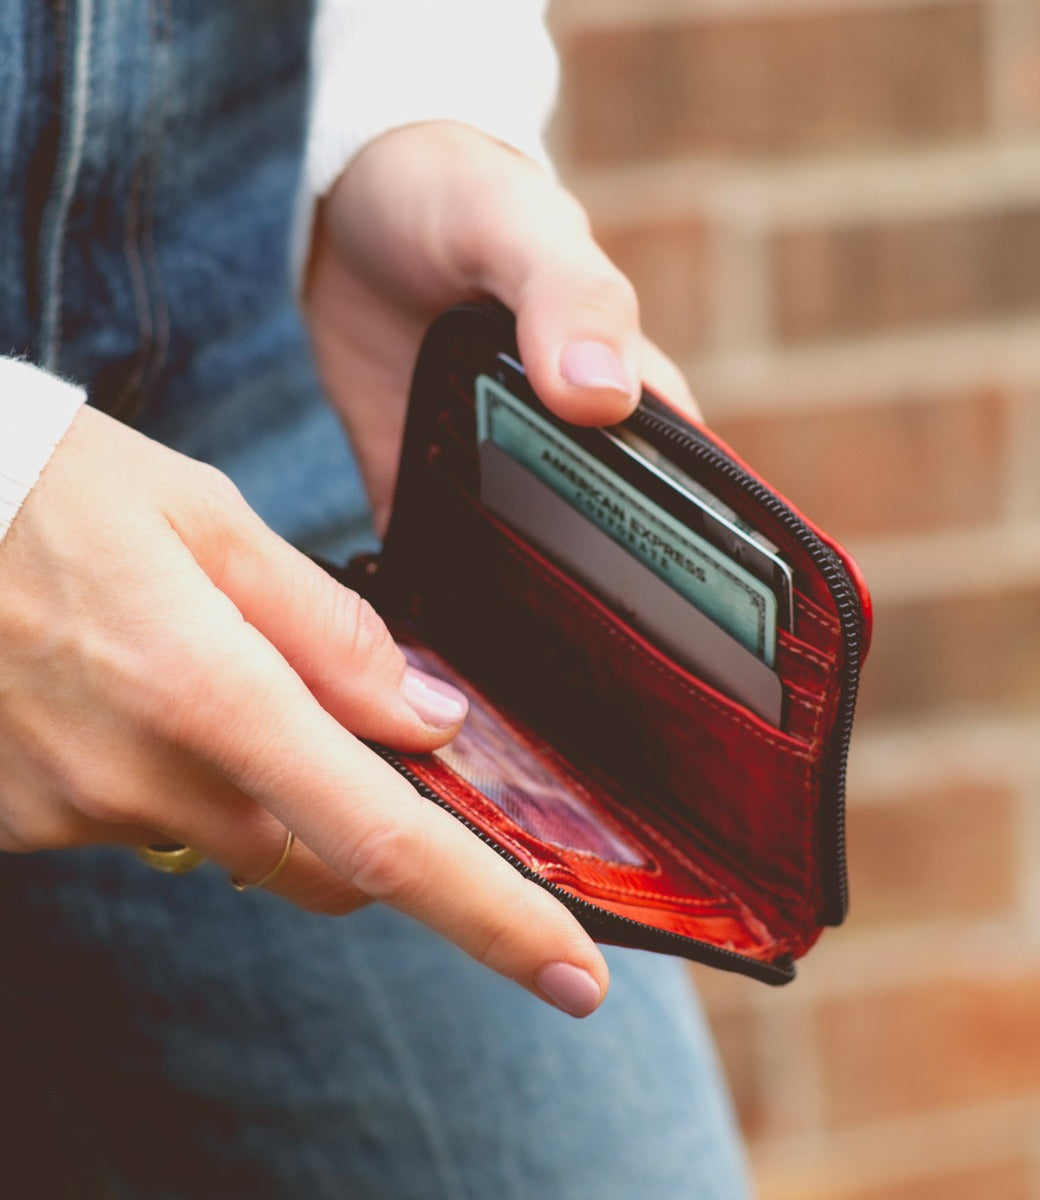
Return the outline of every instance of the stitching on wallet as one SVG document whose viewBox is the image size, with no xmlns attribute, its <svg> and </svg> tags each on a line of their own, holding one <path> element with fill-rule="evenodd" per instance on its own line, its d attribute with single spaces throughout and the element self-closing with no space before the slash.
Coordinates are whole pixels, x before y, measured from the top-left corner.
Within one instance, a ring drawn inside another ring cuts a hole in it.
<svg viewBox="0 0 1040 1200">
<path fill-rule="evenodd" d="M 825 703 L 816 700 L 802 689 L 792 685 L 791 690 L 792 698 L 806 709 L 811 712 L 818 715 L 822 714 L 827 707 Z"/>
<path fill-rule="evenodd" d="M 793 688 L 790 691 L 791 702 L 812 716 L 815 724 L 823 710 L 823 706 L 813 702 L 803 694 L 795 694 Z"/>
<path fill-rule="evenodd" d="M 632 813 L 632 817 L 647 837 L 661 847 L 666 854 L 688 870 L 706 886 L 715 888 L 723 900 L 729 903 L 737 914 L 743 918 L 747 926 L 765 928 L 764 924 L 738 895 L 696 864 L 678 847 L 665 841 L 661 834 L 643 821 L 638 814 Z M 603 891 L 609 894 L 604 897 L 622 901 L 629 899 L 652 901 L 670 900 L 669 896 L 661 891 L 652 891 L 621 885 L 604 884 Z M 704 908 L 719 905 L 719 899 L 714 896 L 701 899 L 683 898 L 682 903 L 685 908 Z M 775 939 L 769 934 L 765 939 L 770 949 L 775 945 Z M 799 892 L 784 892 L 792 898 L 801 899 Z M 566 870 L 566 864 L 558 864 L 562 870 Z"/>
<path fill-rule="evenodd" d="M 658 673 L 692 697 L 712 708 L 728 721 L 744 728 L 754 737 L 778 750 L 809 762 L 812 758 L 806 752 L 787 743 L 756 727 L 740 714 L 729 710 L 682 678 L 669 670 L 629 635 L 613 626 L 580 595 L 572 592 L 558 579 L 548 572 L 543 565 L 533 558 L 522 554 L 519 548 L 506 541 L 494 526 L 489 526 L 495 534 L 502 548 L 519 563 L 536 571 L 542 579 L 571 602 L 578 605 L 615 640 L 631 649 Z"/>
<path fill-rule="evenodd" d="M 809 698 L 813 695 L 792 682 L 787 682 L 786 685 L 792 700 L 798 700 L 816 713 L 812 731 L 812 742 L 819 744 L 822 738 L 821 727 L 826 706 L 826 696 Z M 803 658 L 813 664 L 823 668 L 826 675 L 823 686 L 826 692 L 831 692 L 832 674 L 836 669 L 836 664 L 818 662 L 812 651 L 805 647 L 787 644 L 785 648 L 794 656 Z"/>
<path fill-rule="evenodd" d="M 811 663 L 828 674 L 837 667 L 836 661 L 825 657 L 812 648 L 799 643 L 784 641 L 780 643 L 785 651 L 796 657 L 801 658 Z"/>
<path fill-rule="evenodd" d="M 833 638 L 837 638 L 840 633 L 840 626 L 836 619 L 830 617 L 799 593 L 795 593 L 795 608 L 811 623 L 816 625 Z"/>
<path fill-rule="evenodd" d="M 686 868 L 705 885 L 717 888 L 719 892 L 745 919 L 758 925 L 762 923 L 739 896 L 706 871 L 698 866 L 678 847 L 666 841 L 660 832 L 645 824 L 639 816 L 634 814 L 635 818 L 643 828 L 646 835 L 660 846 L 673 858 Z M 708 899 L 701 901 L 693 901 L 692 903 L 702 906 L 718 903 L 715 899 Z M 643 898 L 650 899 L 653 894 L 647 893 Z M 790 892 L 791 897 L 799 896 L 797 892 Z"/>
<path fill-rule="evenodd" d="M 598 889 L 603 898 L 623 901 L 627 899 L 650 901 L 659 901 L 673 902 L 677 899 L 662 890 L 653 891 L 623 884 L 602 882 Z M 565 875 L 572 886 L 580 885 L 584 887 L 584 883 L 579 874 L 565 863 L 556 863 L 556 874 Z M 719 904 L 719 900 L 714 898 L 690 899 L 683 897 L 680 903 L 685 907 L 706 907 Z M 727 890 L 718 885 L 721 894 L 727 899 L 731 899 Z M 613 863 L 614 867 L 623 867 L 624 864 Z M 735 901 L 738 908 L 743 909 L 743 905 Z M 680 853 L 676 851 L 676 857 L 683 858 Z M 659 873 L 659 877 L 663 877 L 663 873 Z"/>
<path fill-rule="evenodd" d="M 799 688 L 795 685 L 788 685 L 792 702 L 797 704 L 802 709 L 808 712 L 812 716 L 810 739 L 815 745 L 819 744 L 821 736 L 820 728 L 826 707 L 822 702 L 818 703 L 810 699 L 803 689 Z"/>
</svg>

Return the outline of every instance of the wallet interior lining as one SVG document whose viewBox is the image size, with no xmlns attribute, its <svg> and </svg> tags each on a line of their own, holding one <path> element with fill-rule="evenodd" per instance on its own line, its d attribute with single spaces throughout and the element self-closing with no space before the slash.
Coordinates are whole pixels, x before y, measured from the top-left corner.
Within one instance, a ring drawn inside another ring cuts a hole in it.
<svg viewBox="0 0 1040 1200">
<path fill-rule="evenodd" d="M 557 887 L 614 914 L 697 939 L 766 962 L 778 955 L 778 941 L 736 893 L 724 887 L 717 876 L 707 873 L 621 799 L 606 780 L 578 782 L 584 817 L 596 823 L 591 831 L 581 820 L 577 827 L 549 806 L 573 799 L 574 776 L 539 737 L 512 717 L 492 709 L 471 683 L 425 649 L 407 641 L 407 631 L 396 630 L 411 660 L 462 687 L 483 722 L 493 715 L 502 728 L 492 736 L 496 742 L 509 741 L 509 786 L 522 789 L 525 775 L 541 776 L 546 766 L 558 774 L 564 795 L 530 797 L 535 813 L 525 813 L 515 797 L 504 804 L 494 785 L 464 769 L 450 752 L 401 757 L 411 773 L 514 858 Z M 588 848 L 606 834 L 612 847 L 600 853 Z M 618 845 L 627 861 L 619 861 Z"/>
<path fill-rule="evenodd" d="M 518 836 L 530 838 L 532 845 L 552 847 L 562 858 L 575 856 L 591 862 L 611 863 L 649 874 L 658 873 L 651 849 L 641 842 L 629 823 L 626 829 L 606 811 L 610 803 L 605 789 L 597 787 L 594 795 L 551 745 L 501 712 L 446 662 L 427 647 L 397 635 L 410 665 L 452 684 L 469 698 L 469 714 L 456 738 L 432 754 L 459 784 L 464 783 L 516 827 Z"/>
<path fill-rule="evenodd" d="M 794 732 L 777 730 L 684 671 L 489 514 L 433 454 L 437 469 L 427 473 L 425 529 L 443 528 L 452 534 L 416 551 L 430 556 L 422 575 L 424 586 L 411 597 L 412 616 L 429 644 L 512 712 L 538 713 L 539 729 L 577 762 L 595 763 L 620 786 L 634 812 L 647 805 L 672 826 L 676 840 L 693 861 L 710 862 L 720 889 L 755 898 L 754 908 L 780 937 L 797 937 L 796 930 L 815 926 L 808 913 L 818 901 L 812 876 L 814 821 L 804 802 L 816 764 L 812 755 L 813 714 L 799 715 Z M 807 605 L 800 626 L 815 635 L 812 644 L 785 634 L 786 657 L 804 667 L 796 688 L 809 681 L 819 695 L 820 674 L 836 670 L 827 653 L 828 628 Z M 755 754 L 739 753 L 747 737 L 756 743 Z"/>
</svg>

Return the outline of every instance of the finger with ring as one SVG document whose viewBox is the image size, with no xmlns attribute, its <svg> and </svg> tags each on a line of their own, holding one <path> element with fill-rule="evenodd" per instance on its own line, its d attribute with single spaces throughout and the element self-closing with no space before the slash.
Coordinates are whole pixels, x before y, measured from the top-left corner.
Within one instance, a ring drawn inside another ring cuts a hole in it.
<svg viewBox="0 0 1040 1200">
<path fill-rule="evenodd" d="M 242 892 L 265 887 L 274 882 L 287 867 L 295 840 L 295 834 L 291 831 L 287 831 L 286 841 L 280 857 L 273 867 L 261 878 L 254 882 L 248 882 L 237 876 L 232 876 L 230 881 L 233 888 L 237 891 Z"/>
<path fill-rule="evenodd" d="M 204 856 L 192 847 L 176 843 L 161 843 L 157 844 L 137 846 L 136 852 L 141 861 L 156 871 L 169 874 L 183 874 L 194 870 L 205 861 Z"/>
</svg>

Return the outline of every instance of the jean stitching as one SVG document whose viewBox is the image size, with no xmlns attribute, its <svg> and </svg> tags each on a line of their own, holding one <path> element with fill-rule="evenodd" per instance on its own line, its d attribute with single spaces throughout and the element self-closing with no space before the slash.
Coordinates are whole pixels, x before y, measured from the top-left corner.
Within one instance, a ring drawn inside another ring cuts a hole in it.
<svg viewBox="0 0 1040 1200">
<path fill-rule="evenodd" d="M 140 401 L 143 402 L 166 362 L 170 340 L 170 321 L 155 239 L 154 216 L 154 203 L 164 140 L 163 135 L 163 110 L 157 103 L 154 107 L 154 127 L 151 131 L 150 141 L 152 150 L 142 229 L 143 266 L 151 285 L 150 291 L 154 332 L 152 355 L 140 387 Z M 173 17 L 171 0 L 157 0 L 151 33 L 162 68 L 168 75 L 171 42 L 173 37 Z"/>
<path fill-rule="evenodd" d="M 134 174 L 129 195 L 124 233 L 124 255 L 130 278 L 134 307 L 137 318 L 139 332 L 134 366 L 123 385 L 111 408 L 113 415 L 119 413 L 127 402 L 128 395 L 136 389 L 144 373 L 149 344 L 153 331 L 150 302 L 138 244 L 142 187 L 141 172 L 139 168 Z"/>
<path fill-rule="evenodd" d="M 44 252 L 41 325 L 41 364 L 52 370 L 57 368 L 61 344 L 62 295 L 64 260 L 63 252 L 68 216 L 77 185 L 83 159 L 90 102 L 90 73 L 93 42 L 94 0 L 81 0 L 77 10 L 71 84 L 67 91 L 67 139 L 56 175 L 57 192 L 53 199 L 55 210 L 49 241 Z"/>
<path fill-rule="evenodd" d="M 154 229 L 154 205 L 161 153 L 163 114 L 158 98 L 164 90 L 157 85 L 153 90 L 144 132 L 147 153 L 143 154 L 134 175 L 128 206 L 124 242 L 124 252 L 133 287 L 134 301 L 140 332 L 134 366 L 125 381 L 111 409 L 112 413 L 124 419 L 131 419 L 138 414 L 166 360 L 170 341 L 169 313 L 158 260 Z M 153 74 L 157 76 L 167 64 L 158 60 L 168 55 L 171 21 L 170 0 L 157 0 L 158 10 L 153 17 L 150 33 L 155 49 Z"/>
</svg>

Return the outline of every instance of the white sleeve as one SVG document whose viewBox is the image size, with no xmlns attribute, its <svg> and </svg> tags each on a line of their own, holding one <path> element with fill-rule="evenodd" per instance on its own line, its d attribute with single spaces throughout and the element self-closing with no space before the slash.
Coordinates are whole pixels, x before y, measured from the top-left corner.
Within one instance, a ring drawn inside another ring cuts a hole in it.
<svg viewBox="0 0 1040 1200">
<path fill-rule="evenodd" d="M 293 247 L 294 274 L 296 278 L 309 240 L 314 201 L 328 191 L 354 155 L 366 142 L 393 128 L 420 121 L 451 120 L 472 125 L 549 166 L 542 135 L 556 97 L 558 62 L 545 22 L 546 0 L 318 0 L 313 32 L 311 112 Z"/>
<path fill-rule="evenodd" d="M 22 503 L 31 490 L 85 399 L 84 390 L 21 360 L 0 358 L 0 541 L 4 537 Z"/>
</svg>

